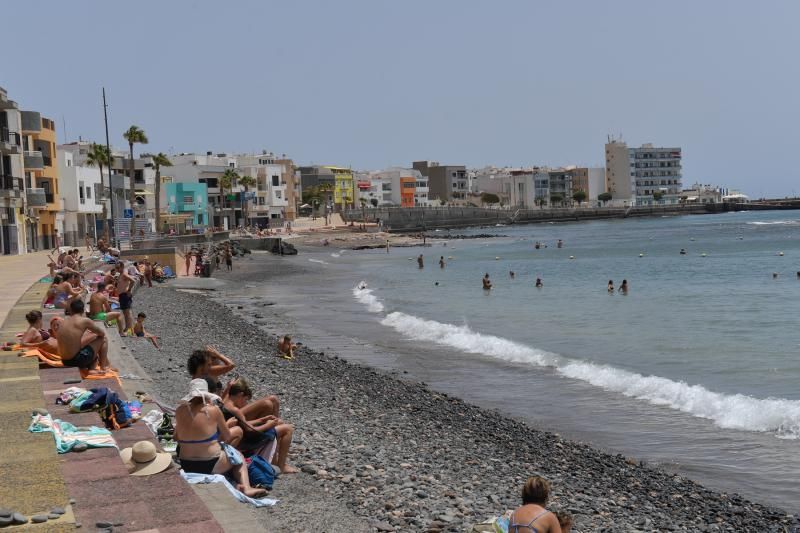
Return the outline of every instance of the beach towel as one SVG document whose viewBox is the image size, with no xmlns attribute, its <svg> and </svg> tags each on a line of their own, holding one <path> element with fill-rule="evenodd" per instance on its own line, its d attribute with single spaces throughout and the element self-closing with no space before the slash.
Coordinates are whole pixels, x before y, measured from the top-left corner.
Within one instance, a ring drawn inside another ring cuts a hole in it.
<svg viewBox="0 0 800 533">
<path fill-rule="evenodd" d="M 80 396 L 89 393 L 86 389 L 78 387 L 69 387 L 60 393 L 59 397 L 55 401 L 56 404 L 64 404 L 62 405 L 70 404 L 74 400 Z"/>
<path fill-rule="evenodd" d="M 83 427 L 77 427 L 70 423 L 57 419 L 53 420 L 51 415 L 34 414 L 28 430 L 33 433 L 51 432 L 54 436 L 57 450 L 60 454 L 70 452 L 77 444 L 86 444 L 89 448 L 110 447 L 118 447 L 110 431 L 95 426 Z"/>
<path fill-rule="evenodd" d="M 108 370 L 100 374 L 89 374 L 90 370 L 86 369 L 80 369 L 82 379 L 89 380 L 114 379 L 121 385 L 121 381 L 119 379 L 118 373 L 112 370 Z"/>
<path fill-rule="evenodd" d="M 59 368 L 64 366 L 60 355 L 47 352 L 38 348 L 28 350 L 21 355 L 23 357 L 38 357 L 40 364 L 52 367 Z"/>
<path fill-rule="evenodd" d="M 176 277 L 174 273 L 171 268 L 172 267 L 167 266 L 163 266 L 163 271 L 164 277 L 168 278 L 172 278 Z"/>
<path fill-rule="evenodd" d="M 275 505 L 279 500 L 268 498 L 257 499 L 249 497 L 236 489 L 229 481 L 226 477 L 222 475 L 190 473 L 180 470 L 180 474 L 188 483 L 193 484 L 222 483 L 233 496 L 237 500 L 243 503 L 248 503 L 256 507 L 263 507 Z"/>
</svg>

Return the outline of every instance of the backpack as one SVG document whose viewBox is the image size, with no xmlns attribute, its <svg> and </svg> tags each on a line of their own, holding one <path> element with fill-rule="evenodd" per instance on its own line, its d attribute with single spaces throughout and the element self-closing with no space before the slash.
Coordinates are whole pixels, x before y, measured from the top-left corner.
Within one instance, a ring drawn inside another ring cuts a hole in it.
<svg viewBox="0 0 800 533">
<path fill-rule="evenodd" d="M 106 388 L 100 388 L 95 390 L 98 396 L 98 400 L 96 404 L 99 408 L 100 417 L 107 429 L 112 430 L 120 429 L 129 426 L 133 421 L 131 412 L 126 402 L 120 399 L 117 393 Z"/>
<path fill-rule="evenodd" d="M 262 457 L 258 455 L 254 455 L 249 461 L 248 472 L 250 483 L 253 487 L 258 487 L 268 489 L 272 489 L 273 484 L 277 476 L 275 468 L 267 461 Z"/>
</svg>

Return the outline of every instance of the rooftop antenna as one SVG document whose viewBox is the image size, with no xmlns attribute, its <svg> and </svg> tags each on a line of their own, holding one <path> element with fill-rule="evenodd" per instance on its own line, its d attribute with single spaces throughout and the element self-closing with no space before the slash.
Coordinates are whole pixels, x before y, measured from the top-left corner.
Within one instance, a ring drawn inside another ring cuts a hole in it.
<svg viewBox="0 0 800 533">
<path fill-rule="evenodd" d="M 62 115 L 62 126 L 64 142 L 66 144 L 68 141 L 65 118 L 63 114 Z"/>
</svg>

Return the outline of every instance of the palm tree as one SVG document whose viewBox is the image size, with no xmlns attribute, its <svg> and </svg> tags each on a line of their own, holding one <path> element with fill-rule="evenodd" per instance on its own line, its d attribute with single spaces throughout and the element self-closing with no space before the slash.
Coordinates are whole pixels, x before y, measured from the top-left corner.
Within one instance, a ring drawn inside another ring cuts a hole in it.
<svg viewBox="0 0 800 533">
<path fill-rule="evenodd" d="M 225 170 L 225 171 L 219 179 L 219 186 L 221 194 L 223 211 L 225 206 L 225 190 L 228 190 L 232 192 L 232 188 L 235 182 L 241 178 L 239 176 L 234 169 L 229 168 Z M 230 226 L 228 229 L 232 229 Z"/>
<path fill-rule="evenodd" d="M 252 177 L 248 175 L 243 175 L 238 180 L 239 185 L 243 186 L 245 193 L 241 200 L 241 206 L 243 214 L 244 220 L 244 225 L 247 225 L 248 219 L 247 214 L 249 211 L 249 206 L 246 210 L 247 205 L 246 203 L 247 201 L 246 196 L 249 191 L 249 187 L 256 185 L 256 180 Z"/>
<path fill-rule="evenodd" d="M 93 142 L 87 155 L 86 162 L 87 166 L 97 166 L 100 172 L 102 189 L 105 190 L 105 186 L 103 178 L 103 167 L 109 168 L 111 157 L 107 147 Z M 102 209 L 103 233 L 106 243 L 109 243 L 109 229 L 106 202 L 104 197 L 102 204 Z M 110 171 L 109 174 L 109 190 L 111 185 L 110 182 Z"/>
<path fill-rule="evenodd" d="M 144 131 L 136 125 L 132 125 L 123 133 L 123 137 L 128 141 L 130 153 L 129 167 L 130 171 L 130 208 L 133 213 L 135 199 L 134 194 L 134 170 L 133 147 L 135 143 L 144 144 L 148 144 L 148 139 Z M 132 237 L 135 231 L 135 216 L 131 219 L 130 232 Z"/>
<path fill-rule="evenodd" d="M 160 152 L 155 155 L 151 155 L 152 161 L 156 172 L 155 181 L 155 222 L 156 231 L 159 232 L 161 227 L 160 222 L 161 217 L 160 208 L 161 210 L 160 202 L 161 182 L 160 167 L 165 167 L 172 166 L 172 163 L 164 153 Z"/>
</svg>

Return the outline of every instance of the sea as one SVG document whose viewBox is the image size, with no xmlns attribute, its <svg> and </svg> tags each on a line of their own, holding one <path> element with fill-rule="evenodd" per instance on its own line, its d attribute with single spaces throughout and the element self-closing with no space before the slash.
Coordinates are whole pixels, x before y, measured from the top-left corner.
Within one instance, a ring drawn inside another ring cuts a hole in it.
<svg viewBox="0 0 800 533">
<path fill-rule="evenodd" d="M 800 510 L 800 214 L 795 211 L 764 211 L 704 215 L 487 227 L 452 232 L 462 235 L 495 235 L 491 238 L 428 240 L 428 246 L 363 251 L 337 250 L 328 247 L 280 260 L 296 262 L 303 272 L 275 283 L 246 288 L 276 303 L 292 318 L 294 338 L 315 348 L 330 350 L 347 359 L 388 370 L 549 431 L 653 464 L 717 489 L 796 512 Z M 616 288 L 627 279 L 628 293 L 606 290 L 610 279 Z M 494 287 L 483 291 L 481 278 L 488 273 Z M 424 268 L 418 268 L 417 255 L 423 254 Z M 446 231 L 428 232 L 440 238 Z"/>
</svg>

